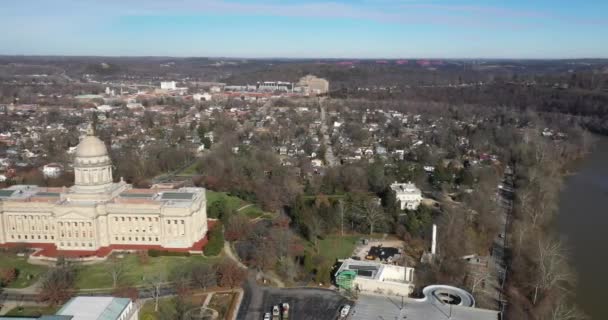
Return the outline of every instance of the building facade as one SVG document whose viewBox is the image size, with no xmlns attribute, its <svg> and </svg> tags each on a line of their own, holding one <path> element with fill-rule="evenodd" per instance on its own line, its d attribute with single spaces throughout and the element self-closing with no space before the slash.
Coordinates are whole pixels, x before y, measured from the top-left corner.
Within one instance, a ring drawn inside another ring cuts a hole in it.
<svg viewBox="0 0 608 320">
<path fill-rule="evenodd" d="M 204 188 L 155 189 L 135 189 L 124 181 L 114 182 L 112 174 L 111 162 L 104 143 L 96 137 L 90 132 L 82 139 L 75 152 L 74 168 L 75 182 L 72 187 L 50 188 L 27 185 L 17 185 L 0 190 L 0 244 L 23 243 L 34 247 L 38 245 L 53 245 L 59 250 L 93 251 L 108 247 L 118 247 L 125 249 L 147 246 L 170 249 L 188 249 L 204 239 L 207 232 L 206 197 Z"/>
<path fill-rule="evenodd" d="M 420 189 L 410 182 L 406 183 L 400 183 L 396 182 L 391 185 L 391 189 L 395 192 L 396 198 L 399 201 L 401 210 L 407 209 L 408 210 L 416 210 L 419 206 L 422 200 L 422 194 Z"/>
</svg>

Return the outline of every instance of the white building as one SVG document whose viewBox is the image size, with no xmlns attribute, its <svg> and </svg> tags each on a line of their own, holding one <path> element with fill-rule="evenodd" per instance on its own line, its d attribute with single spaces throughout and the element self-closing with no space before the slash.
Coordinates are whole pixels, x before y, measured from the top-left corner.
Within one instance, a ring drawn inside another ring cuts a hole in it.
<svg viewBox="0 0 608 320">
<path fill-rule="evenodd" d="M 80 296 L 70 299 L 56 314 L 56 316 L 71 316 L 71 320 L 138 320 L 138 310 L 135 304 L 128 298 L 102 297 L 91 297 Z"/>
<path fill-rule="evenodd" d="M 117 249 L 126 250 L 138 250 L 150 248 L 200 251 L 207 231 L 206 199 L 205 188 L 156 189 L 135 189 L 124 181 L 114 182 L 112 175 L 112 165 L 104 143 L 89 130 L 76 149 L 74 164 L 75 183 L 72 187 L 50 188 L 27 185 L 17 185 L 4 189 L 0 189 L 0 245 L 12 243 L 24 243 L 34 247 L 47 247 L 51 245 L 60 250 L 96 251 L 102 249 L 106 252 Z"/>
<path fill-rule="evenodd" d="M 160 85 L 161 89 L 166 90 L 175 90 L 177 89 L 176 82 L 174 81 L 166 81 L 160 83 Z"/>
<path fill-rule="evenodd" d="M 127 298 L 120 298 L 101 296 L 90 297 L 78 296 L 71 299 L 54 315 L 44 315 L 40 317 L 21 317 L 17 318 L 0 316 L 0 320 L 92 320 L 138 320 L 139 310 L 137 305 Z"/>
<path fill-rule="evenodd" d="M 315 77 L 317 76 L 312 75 L 308 75 L 301 78 L 296 86 L 297 91 L 303 92 L 308 95 L 315 95 L 327 93 L 329 90 L 329 83 L 326 79 L 320 78 Z"/>
<path fill-rule="evenodd" d="M 364 261 L 349 259 L 345 259 L 336 273 L 336 279 L 343 272 L 354 272 L 356 275 L 352 283 L 353 289 L 360 291 L 373 292 L 382 294 L 402 296 L 408 296 L 414 291 L 414 268 L 400 266 L 368 261 Z"/>
<path fill-rule="evenodd" d="M 197 93 L 193 95 L 193 100 L 196 101 L 209 101 L 212 99 L 212 95 L 208 93 L 205 93 L 201 94 Z"/>
<path fill-rule="evenodd" d="M 63 170 L 63 168 L 60 164 L 56 163 L 50 163 L 43 166 L 42 171 L 45 178 L 56 178 L 60 176 Z"/>
<path fill-rule="evenodd" d="M 399 201 L 401 210 L 407 209 L 410 210 L 416 210 L 419 206 L 422 200 L 421 190 L 414 185 L 414 184 L 410 182 L 406 183 L 400 183 L 396 182 L 391 185 L 391 189 L 395 192 L 397 200 Z"/>
</svg>

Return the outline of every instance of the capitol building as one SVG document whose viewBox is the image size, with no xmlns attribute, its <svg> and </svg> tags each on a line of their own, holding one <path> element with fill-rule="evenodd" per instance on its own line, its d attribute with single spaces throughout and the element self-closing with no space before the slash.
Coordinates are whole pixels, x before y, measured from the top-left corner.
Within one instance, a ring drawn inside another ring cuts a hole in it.
<svg viewBox="0 0 608 320">
<path fill-rule="evenodd" d="M 136 189 L 122 180 L 114 183 L 111 161 L 104 143 L 94 135 L 90 128 L 77 147 L 74 162 L 74 185 L 69 188 L 50 188 L 28 185 L 16 185 L 0 190 L 0 246 L 23 244 L 49 252 L 75 252 L 106 253 L 116 250 L 133 250 L 155 248 L 160 250 L 201 251 L 208 231 L 205 188 L 160 189 Z"/>
</svg>

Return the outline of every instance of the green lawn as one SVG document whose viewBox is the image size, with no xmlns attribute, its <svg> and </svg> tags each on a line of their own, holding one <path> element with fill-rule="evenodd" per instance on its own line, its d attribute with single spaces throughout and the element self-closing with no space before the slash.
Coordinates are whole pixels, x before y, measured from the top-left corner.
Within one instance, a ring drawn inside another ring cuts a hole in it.
<svg viewBox="0 0 608 320">
<path fill-rule="evenodd" d="M 154 300 L 150 300 L 145 303 L 142 307 L 139 312 L 139 320 L 156 320 L 161 318 L 161 313 L 165 310 L 169 309 L 170 310 L 174 308 L 174 298 L 163 298 L 159 299 L 159 312 L 154 311 L 155 304 Z"/>
<path fill-rule="evenodd" d="M 17 279 L 7 286 L 13 288 L 22 288 L 27 287 L 31 285 L 37 281 L 41 275 L 42 275 L 47 271 L 47 267 L 38 265 L 29 264 L 26 257 L 19 257 L 14 254 L 10 253 L 0 253 L 0 269 L 5 268 L 10 268 L 12 267 L 17 269 L 18 273 Z"/>
<path fill-rule="evenodd" d="M 207 204 L 207 208 L 216 201 L 223 197 L 226 201 L 228 208 L 232 210 L 236 210 L 248 203 L 237 197 L 229 195 L 225 192 L 219 192 L 208 190 L 206 190 Z"/>
<path fill-rule="evenodd" d="M 320 255 L 326 257 L 329 261 L 334 261 L 337 259 L 342 259 L 350 257 L 358 242 L 361 236 L 357 235 L 349 235 L 343 236 L 335 235 L 326 236 L 323 240 L 318 240 L 318 250 Z"/>
<path fill-rule="evenodd" d="M 263 210 L 262 210 L 258 207 L 254 205 L 249 207 L 248 207 L 238 212 L 241 214 L 243 214 L 245 215 L 251 219 L 254 219 L 262 216 L 265 214 Z"/>
<path fill-rule="evenodd" d="M 193 164 L 187 167 L 183 170 L 176 175 L 178 176 L 192 176 L 197 174 L 197 170 L 198 162 L 194 162 Z"/>
<path fill-rule="evenodd" d="M 229 209 L 236 211 L 240 208 L 251 204 L 237 197 L 232 196 L 225 192 L 219 192 L 208 190 L 206 191 L 207 201 L 207 207 L 209 208 L 214 202 L 219 200 L 220 198 L 224 198 Z M 258 206 L 254 204 L 238 212 L 239 214 L 243 214 L 252 219 L 264 216 L 265 217 L 273 217 L 272 213 L 265 212 Z"/>
<path fill-rule="evenodd" d="M 12 309 L 6 313 L 6 316 L 13 317 L 37 317 L 43 315 L 53 315 L 57 312 L 59 307 L 52 307 L 30 306 L 24 306 L 22 307 L 17 307 Z"/>
<path fill-rule="evenodd" d="M 119 261 L 124 264 L 123 269 L 124 271 L 119 280 L 119 285 L 128 286 L 135 286 L 145 284 L 145 276 L 149 277 L 159 275 L 168 276 L 172 270 L 180 266 L 192 262 L 196 261 L 215 262 L 220 258 L 209 258 L 196 255 L 188 257 L 169 256 L 153 257 L 149 257 L 149 262 L 143 266 L 139 261 L 138 257 L 134 254 L 124 254 L 124 258 Z M 112 262 L 106 261 L 97 264 L 85 265 L 79 266 L 77 282 L 76 287 L 80 289 L 105 288 L 112 288 L 112 277 L 109 271 Z"/>
</svg>

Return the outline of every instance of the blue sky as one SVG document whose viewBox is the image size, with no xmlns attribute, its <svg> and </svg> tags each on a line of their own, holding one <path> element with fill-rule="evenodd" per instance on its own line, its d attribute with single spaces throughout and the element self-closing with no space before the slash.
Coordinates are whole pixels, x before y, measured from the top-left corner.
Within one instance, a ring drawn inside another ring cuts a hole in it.
<svg viewBox="0 0 608 320">
<path fill-rule="evenodd" d="M 0 0 L 0 38 L 0 54 L 67 55 L 180 56 L 330 58 L 558 58 L 608 57 L 608 1 L 516 0 L 350 0 L 96 0 Z"/>
</svg>

